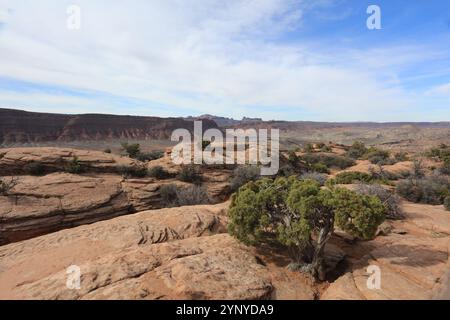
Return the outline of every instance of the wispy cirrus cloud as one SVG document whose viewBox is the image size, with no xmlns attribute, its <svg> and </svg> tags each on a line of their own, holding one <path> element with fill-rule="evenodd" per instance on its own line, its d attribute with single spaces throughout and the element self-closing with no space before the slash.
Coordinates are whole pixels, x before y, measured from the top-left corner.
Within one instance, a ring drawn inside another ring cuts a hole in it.
<svg viewBox="0 0 450 320">
<path fill-rule="evenodd" d="M 245 115 L 269 118 L 328 120 L 386 120 L 423 117 L 423 113 L 411 113 L 423 104 L 429 104 L 425 88 L 411 90 L 402 81 L 410 75 L 415 66 L 445 58 L 446 47 L 439 52 L 433 44 L 389 44 L 370 49 L 352 45 L 334 44 L 316 37 L 301 36 L 306 16 L 314 15 L 318 7 L 313 7 L 309 1 L 288 0 L 232 1 L 182 1 L 178 0 L 158 1 L 76 1 L 82 11 L 82 27 L 78 32 L 66 29 L 66 8 L 70 2 L 45 0 L 38 3 L 16 0 L 4 2 L 2 9 L 12 13 L 4 27 L 0 31 L 0 76 L 21 81 L 60 87 L 72 93 L 47 93 L 35 88 L 32 94 L 26 91 L 11 93 L 11 89 L 0 89 L 0 106 L 18 106 L 45 111 L 60 106 L 60 111 L 73 110 L 92 112 L 101 107 L 103 112 L 183 115 L 202 113 L 210 113 L 238 117 Z M 333 8 L 333 1 L 316 2 L 323 11 L 329 6 Z M 74 97 L 73 91 L 82 93 L 87 90 L 94 92 L 88 97 Z M 349 13 L 339 19 L 345 19 Z"/>
</svg>

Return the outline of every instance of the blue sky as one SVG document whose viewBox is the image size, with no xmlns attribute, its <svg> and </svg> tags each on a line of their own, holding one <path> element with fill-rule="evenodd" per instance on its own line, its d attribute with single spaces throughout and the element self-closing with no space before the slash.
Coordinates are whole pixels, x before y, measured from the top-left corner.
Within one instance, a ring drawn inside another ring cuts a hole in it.
<svg viewBox="0 0 450 320">
<path fill-rule="evenodd" d="M 387 1 L 343 0 L 231 0 L 227 1 L 211 0 L 132 0 L 127 2 L 108 0 L 44 0 L 40 1 L 0 0 L 0 107 L 59 113 L 103 113 L 169 116 L 183 116 L 207 113 L 236 118 L 247 116 L 270 119 L 330 121 L 450 121 L 450 2 L 445 0 L 391 0 Z M 366 26 L 368 5 L 378 5 L 381 10 L 381 30 L 369 30 Z M 67 28 L 67 7 L 74 4 L 81 9 L 81 28 L 73 31 Z"/>
</svg>

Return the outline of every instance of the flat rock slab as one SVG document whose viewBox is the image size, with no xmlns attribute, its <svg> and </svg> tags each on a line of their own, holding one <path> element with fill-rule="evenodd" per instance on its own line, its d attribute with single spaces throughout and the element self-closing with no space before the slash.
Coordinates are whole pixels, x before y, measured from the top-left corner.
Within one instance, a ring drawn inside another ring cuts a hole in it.
<svg viewBox="0 0 450 320">
<path fill-rule="evenodd" d="M 402 206 L 406 216 L 405 220 L 392 222 L 394 228 L 405 231 L 398 233 L 393 232 L 383 237 L 379 237 L 369 242 L 365 246 L 371 249 L 363 257 L 356 261 L 349 272 L 339 278 L 322 294 L 321 299 L 365 299 L 369 300 L 402 299 L 448 299 L 450 294 L 450 284 L 449 279 L 450 261 L 449 257 L 450 247 L 450 214 L 440 206 L 434 206 L 405 203 Z M 377 266 L 380 271 L 381 285 L 379 289 L 371 287 L 368 283 L 370 275 L 368 266 Z"/>
<path fill-rule="evenodd" d="M 79 163 L 85 171 L 90 172 L 110 173 L 117 172 L 119 167 L 124 166 L 131 166 L 144 165 L 136 160 L 120 156 L 99 151 L 83 150 L 68 148 L 36 147 L 31 148 L 14 148 L 0 149 L 0 175 L 19 175 L 28 174 L 27 169 L 27 165 L 34 163 L 39 163 L 45 172 L 64 171 L 68 163 L 76 157 Z"/>
</svg>

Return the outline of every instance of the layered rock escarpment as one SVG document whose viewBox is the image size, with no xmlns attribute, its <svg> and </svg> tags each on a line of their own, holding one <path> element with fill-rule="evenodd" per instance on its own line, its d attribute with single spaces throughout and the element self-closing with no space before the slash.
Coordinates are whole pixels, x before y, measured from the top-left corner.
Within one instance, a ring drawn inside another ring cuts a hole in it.
<svg viewBox="0 0 450 320">
<path fill-rule="evenodd" d="M 141 140 L 152 139 L 170 139 L 171 134 L 175 129 L 182 128 L 193 130 L 193 121 L 180 118 L 169 118 L 92 114 L 70 115 L 29 112 L 19 110 L 7 109 L 0 109 L 0 144 L 27 143 L 57 141 L 76 141 L 118 139 L 137 139 Z M 217 124 L 213 120 L 203 119 L 202 121 L 204 129 L 217 128 Z"/>
</svg>

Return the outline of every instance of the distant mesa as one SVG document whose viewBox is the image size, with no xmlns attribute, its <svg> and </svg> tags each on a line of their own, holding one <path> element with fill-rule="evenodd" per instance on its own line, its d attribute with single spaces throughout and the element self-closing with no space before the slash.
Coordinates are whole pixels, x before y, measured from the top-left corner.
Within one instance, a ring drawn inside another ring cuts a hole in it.
<svg viewBox="0 0 450 320">
<path fill-rule="evenodd" d="M 164 140 L 169 139 L 174 129 L 183 128 L 193 131 L 193 121 L 180 118 L 168 118 L 137 116 L 97 114 L 87 114 L 73 115 L 29 112 L 11 109 L 0 109 L 0 144 L 29 143 L 59 141 L 97 141 L 113 139 L 125 139 L 142 140 L 155 139 Z M 217 128 L 217 124 L 212 120 L 204 119 L 202 129 Z"/>
</svg>

